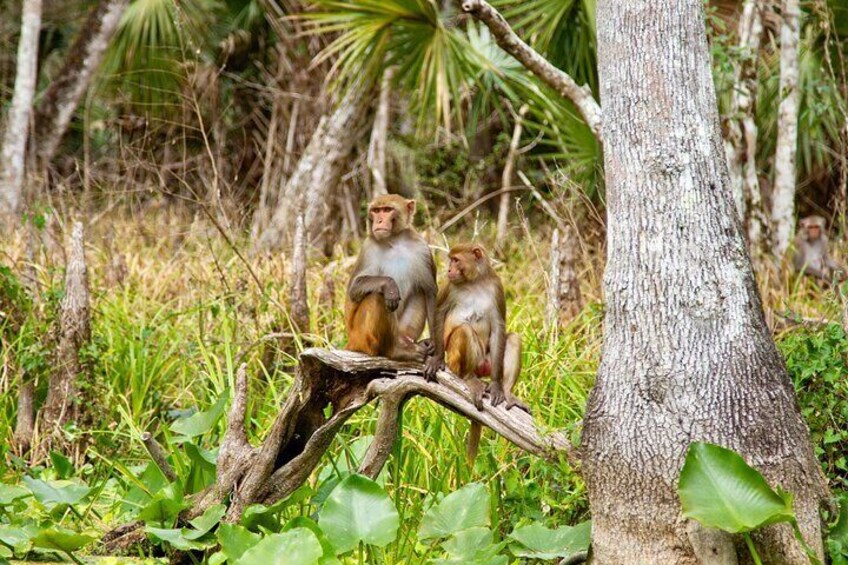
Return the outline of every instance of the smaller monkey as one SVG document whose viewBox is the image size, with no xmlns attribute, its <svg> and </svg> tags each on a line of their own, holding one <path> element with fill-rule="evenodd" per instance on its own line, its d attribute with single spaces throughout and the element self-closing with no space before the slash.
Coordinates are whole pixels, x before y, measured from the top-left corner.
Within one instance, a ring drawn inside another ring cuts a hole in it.
<svg viewBox="0 0 848 565">
<path fill-rule="evenodd" d="M 845 279 L 845 269 L 831 258 L 829 252 L 829 242 L 825 232 L 825 220 L 822 216 L 813 215 L 801 219 L 798 224 L 798 230 L 794 242 L 795 249 L 793 259 L 794 270 L 798 273 L 803 273 L 829 284 L 835 278 L 840 281 Z"/>
<path fill-rule="evenodd" d="M 397 195 L 384 195 L 376 198 L 369 204 L 368 213 L 370 233 L 364 243 L 349 282 L 345 307 L 345 319 L 348 338 L 347 349 L 375 356 L 384 356 L 401 361 L 428 361 L 424 372 L 428 379 L 432 379 L 444 354 L 439 340 L 419 340 L 426 323 L 432 335 L 435 324 L 437 287 L 435 265 L 428 243 L 411 227 L 416 202 Z"/>
<path fill-rule="evenodd" d="M 441 289 L 437 303 L 437 324 L 441 331 L 449 369 L 466 382 L 477 410 L 482 410 L 484 393 L 488 392 L 493 407 L 505 402 L 507 410 L 516 406 L 528 412 L 529 408 L 511 393 L 521 370 L 521 340 L 518 334 L 506 332 L 506 311 L 504 291 L 500 278 L 494 271 L 484 248 L 476 244 L 458 244 L 449 251 L 448 284 Z M 474 462 L 482 429 L 480 425 L 472 422 L 467 449 L 468 460 Z M 491 375 L 491 382 L 487 388 L 480 379 Z"/>
</svg>

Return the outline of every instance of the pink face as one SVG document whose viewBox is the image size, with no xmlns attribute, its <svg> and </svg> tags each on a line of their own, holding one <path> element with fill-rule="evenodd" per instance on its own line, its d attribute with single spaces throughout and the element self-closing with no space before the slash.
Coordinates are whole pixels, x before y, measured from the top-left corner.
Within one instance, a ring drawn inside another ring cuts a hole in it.
<svg viewBox="0 0 848 565">
<path fill-rule="evenodd" d="M 456 256 L 451 256 L 448 271 L 448 279 L 452 281 L 456 281 L 463 278 L 463 272 L 461 263 L 460 259 Z"/>
<path fill-rule="evenodd" d="M 371 230 L 374 237 L 379 240 L 388 237 L 393 231 L 394 225 L 396 220 L 397 212 L 393 207 L 387 206 L 385 207 L 372 207 L 369 212 L 371 221 Z"/>
<path fill-rule="evenodd" d="M 811 225 L 808 225 L 807 229 L 808 235 L 810 240 L 816 240 L 820 238 L 821 234 L 821 229 L 819 225 L 815 223 Z"/>
</svg>

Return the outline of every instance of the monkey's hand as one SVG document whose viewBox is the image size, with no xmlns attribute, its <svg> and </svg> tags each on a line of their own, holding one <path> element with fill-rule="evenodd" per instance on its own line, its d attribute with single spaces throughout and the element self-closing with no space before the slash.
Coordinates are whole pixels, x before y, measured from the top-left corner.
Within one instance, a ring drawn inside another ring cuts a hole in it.
<svg viewBox="0 0 848 565">
<path fill-rule="evenodd" d="M 389 312 L 394 312 L 398 308 L 400 301 L 400 292 L 397 284 L 392 278 L 386 278 L 381 290 L 382 295 L 383 295 L 386 307 Z"/>
<path fill-rule="evenodd" d="M 489 393 L 492 406 L 496 407 L 502 403 L 506 400 L 506 396 L 503 389 L 502 385 L 497 381 L 493 381 L 489 384 L 487 392 Z"/>
<path fill-rule="evenodd" d="M 437 372 L 444 369 L 445 367 L 444 359 L 433 355 L 431 353 L 426 360 L 424 370 L 424 377 L 429 382 L 435 382 Z"/>
<path fill-rule="evenodd" d="M 434 355 L 435 351 L 435 344 L 434 339 L 428 338 L 419 341 L 418 344 L 422 349 L 426 353 L 427 357 Z"/>
<path fill-rule="evenodd" d="M 516 407 L 528 413 L 528 414 L 532 414 L 531 410 L 527 405 L 512 394 L 508 394 L 506 401 L 506 409 L 509 410 Z"/>
</svg>

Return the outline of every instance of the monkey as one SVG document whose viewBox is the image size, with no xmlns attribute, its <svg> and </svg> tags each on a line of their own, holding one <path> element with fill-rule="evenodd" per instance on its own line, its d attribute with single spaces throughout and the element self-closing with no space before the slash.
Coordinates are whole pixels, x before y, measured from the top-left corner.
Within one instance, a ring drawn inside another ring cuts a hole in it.
<svg viewBox="0 0 848 565">
<path fill-rule="evenodd" d="M 439 340 L 419 340 L 427 322 L 432 337 L 435 328 L 437 287 L 435 263 L 428 244 L 412 227 L 416 203 L 397 195 L 384 195 L 373 198 L 368 207 L 370 232 L 364 243 L 355 265 L 348 285 L 345 309 L 345 321 L 348 338 L 347 350 L 403 361 L 427 362 L 424 374 L 431 381 L 441 366 L 438 359 L 445 356 Z"/>
<path fill-rule="evenodd" d="M 793 266 L 797 273 L 804 273 L 829 284 L 835 278 L 840 281 L 845 279 L 845 269 L 831 258 L 829 254 L 829 242 L 825 232 L 825 220 L 822 216 L 813 215 L 801 219 L 798 224 L 798 230 L 794 242 Z"/>
<path fill-rule="evenodd" d="M 492 267 L 486 251 L 481 245 L 466 243 L 456 245 L 449 251 L 448 283 L 440 290 L 437 305 L 437 323 L 443 337 L 443 345 L 447 355 L 447 366 L 455 374 L 464 380 L 469 389 L 475 407 L 482 411 L 484 394 L 488 393 L 493 407 L 505 402 L 508 410 L 516 406 L 529 413 L 529 408 L 511 393 L 521 371 L 521 340 L 519 334 L 506 332 L 506 306 L 502 282 Z M 479 424 L 472 422 L 467 448 L 468 461 L 474 463 L 482 429 Z M 480 378 L 491 376 L 491 382 L 487 388 Z"/>
</svg>

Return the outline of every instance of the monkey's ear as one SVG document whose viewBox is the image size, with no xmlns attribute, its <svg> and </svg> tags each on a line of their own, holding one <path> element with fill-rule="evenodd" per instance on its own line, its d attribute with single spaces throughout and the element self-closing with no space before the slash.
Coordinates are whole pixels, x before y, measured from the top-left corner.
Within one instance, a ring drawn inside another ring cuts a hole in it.
<svg viewBox="0 0 848 565">
<path fill-rule="evenodd" d="M 472 249 L 472 252 L 475 258 L 475 259 L 479 260 L 483 258 L 485 256 L 485 252 L 483 248 L 479 245 L 475 245 Z"/>
<path fill-rule="evenodd" d="M 414 217 L 416 208 L 416 201 L 413 199 L 411 199 L 406 201 L 406 206 L 407 212 L 409 217 L 412 218 Z"/>
</svg>

